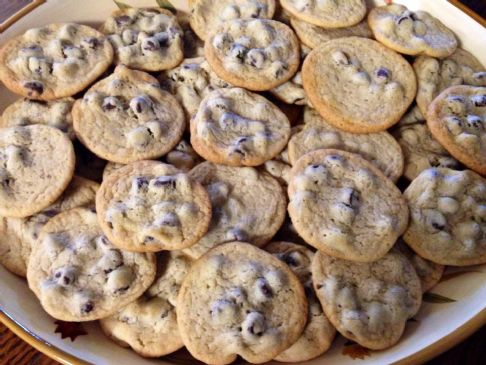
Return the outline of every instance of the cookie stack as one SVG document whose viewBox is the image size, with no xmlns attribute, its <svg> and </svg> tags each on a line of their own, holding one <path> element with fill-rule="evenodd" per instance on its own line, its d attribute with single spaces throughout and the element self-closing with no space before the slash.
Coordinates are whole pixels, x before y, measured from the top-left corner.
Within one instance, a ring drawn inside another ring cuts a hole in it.
<svg viewBox="0 0 486 365">
<path fill-rule="evenodd" d="M 190 16 L 160 8 L 126 8 L 115 11 L 98 30 L 80 24 L 54 24 L 32 29 L 6 43 L 0 50 L 0 79 L 13 92 L 24 97 L 5 109 L 0 119 L 0 262 L 13 273 L 24 277 L 48 314 L 64 321 L 98 321 L 108 337 L 146 357 L 160 357 L 186 347 L 194 358 L 209 364 L 228 364 L 240 356 L 250 363 L 307 361 L 328 351 L 337 332 L 367 348 L 381 350 L 398 343 L 408 321 L 419 312 L 423 294 L 439 282 L 445 266 L 486 264 L 486 179 L 486 96 L 486 69 L 472 54 L 459 48 L 454 34 L 432 15 L 396 4 L 367 9 L 365 1 L 237 0 L 212 1 L 194 0 Z"/>
</svg>

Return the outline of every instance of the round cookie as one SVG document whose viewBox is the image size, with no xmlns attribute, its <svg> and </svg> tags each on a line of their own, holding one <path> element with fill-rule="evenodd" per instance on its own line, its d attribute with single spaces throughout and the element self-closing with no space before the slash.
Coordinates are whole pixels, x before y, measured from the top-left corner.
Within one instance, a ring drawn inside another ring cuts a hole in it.
<svg viewBox="0 0 486 365">
<path fill-rule="evenodd" d="M 486 175 L 486 87 L 461 86 L 451 87 L 442 92 L 431 104 L 428 109 L 427 120 L 427 124 L 432 134 L 443 147 L 455 158 L 471 169 L 481 174 Z"/>
<path fill-rule="evenodd" d="M 276 0 L 220 0 L 216 1 L 210 0 L 196 0 L 192 6 L 191 12 L 190 23 L 192 28 L 195 32 L 202 40 L 206 40 L 208 36 L 226 22 L 235 19 L 250 19 L 254 18 L 267 19 L 272 19 L 275 12 Z"/>
<path fill-rule="evenodd" d="M 422 54 L 434 57 L 446 57 L 452 54 L 456 49 L 458 44 L 454 33 L 436 18 L 424 11 L 420 11 L 412 12 L 402 5 L 397 4 L 385 5 L 387 6 L 376 7 L 371 10 L 368 16 L 368 22 L 376 39 L 388 47 L 398 52 L 409 55 L 418 55 Z"/>
<path fill-rule="evenodd" d="M 409 186 L 404 193 L 410 209 L 410 224 L 403 237 L 407 244 L 420 256 L 433 262 L 444 265 L 459 266 L 473 265 L 486 263 L 486 248 L 485 244 L 486 234 L 486 179 L 469 170 L 457 171 L 444 168 L 431 168 L 422 172 Z"/>
<path fill-rule="evenodd" d="M 205 43 L 205 56 L 212 69 L 219 77 L 233 85 L 255 91 L 263 91 L 272 89 L 284 83 L 293 77 L 299 68 L 300 60 L 298 39 L 290 28 L 284 24 L 276 21 L 265 19 L 258 19 L 244 20 L 238 19 L 223 23 L 208 38 Z"/>
<path fill-rule="evenodd" d="M 192 260 L 177 251 L 159 253 L 157 257 L 157 275 L 154 282 L 141 297 L 111 316 L 100 320 L 100 324 L 104 333 L 122 346 L 129 346 L 136 352 L 145 357 L 160 357 L 173 352 L 183 347 L 178 328 L 176 312 L 177 298 L 180 286 L 191 265 Z"/>
<path fill-rule="evenodd" d="M 324 313 L 315 293 L 312 282 L 311 264 L 314 256 L 313 252 L 304 246 L 289 242 L 279 242 L 275 241 L 265 246 L 265 250 L 287 264 L 298 278 L 304 287 L 309 305 L 307 323 L 305 328 L 300 338 L 289 348 L 275 357 L 275 360 L 282 362 L 300 362 L 310 360 L 319 356 L 326 352 L 330 347 L 335 336 L 336 331 Z"/>
<path fill-rule="evenodd" d="M 231 87 L 230 85 L 219 77 L 210 69 L 209 65 L 202 56 L 197 58 L 189 59 L 184 60 L 182 64 L 171 70 L 163 72 L 158 76 L 162 88 L 175 96 L 182 106 L 185 112 L 188 122 L 197 111 L 202 99 L 215 89 Z"/>
<path fill-rule="evenodd" d="M 431 167 L 444 167 L 454 169 L 460 169 L 460 163 L 450 155 L 432 135 L 426 124 L 418 123 L 417 124 L 405 125 L 398 128 L 392 132 L 402 149 L 405 163 L 404 176 L 409 180 L 415 179 L 422 171 Z"/>
<path fill-rule="evenodd" d="M 328 122 L 340 129 L 354 133 L 371 133 L 385 130 L 400 120 L 403 115 L 414 100 L 416 92 L 416 78 L 412 67 L 403 57 L 375 41 L 359 37 L 349 37 L 331 40 L 325 43 L 320 47 L 313 50 L 307 57 L 303 64 L 302 73 L 304 88 L 311 103 Z"/>
<path fill-rule="evenodd" d="M 75 176 L 67 188 L 56 202 L 42 211 L 32 216 L 24 218 L 18 218 L 0 217 L 0 263 L 4 265 L 10 271 L 20 276 L 25 277 L 29 258 L 32 248 L 36 242 L 42 227 L 46 224 L 49 219 L 63 211 L 71 209 L 76 207 L 94 205 L 96 192 L 100 185 L 94 182 L 80 177 Z"/>
<path fill-rule="evenodd" d="M 160 89 L 159 83 L 155 78 L 144 72 L 131 70 L 121 65 L 116 67 L 113 74 L 93 85 L 86 93 L 83 98 L 76 101 L 73 108 L 73 118 L 76 135 L 85 146 L 98 156 L 113 162 L 128 163 L 145 159 L 155 159 L 167 153 L 178 143 L 181 138 L 185 127 L 184 114 L 182 109 L 175 97 Z"/>
<path fill-rule="evenodd" d="M 113 46 L 115 53 L 115 64 L 123 64 L 128 67 L 145 71 L 159 71 L 173 68 L 183 60 L 183 32 L 175 17 L 170 11 L 159 8 L 127 8 L 115 11 L 102 25 L 101 29 Z"/>
<path fill-rule="evenodd" d="M 291 220 L 300 236 L 309 244 L 322 251 L 337 258 L 359 262 L 367 262 L 376 261 L 387 253 L 401 234 L 405 231 L 408 223 L 408 209 L 400 191 L 379 169 L 358 155 L 338 150 L 327 149 L 310 152 L 300 158 L 293 166 L 288 190 L 289 200 L 288 210 Z"/>
<path fill-rule="evenodd" d="M 180 333 L 186 347 L 197 360 L 213 364 L 228 364 L 236 360 L 237 355 L 252 363 L 260 363 L 269 361 L 297 341 L 306 325 L 308 306 L 303 287 L 289 267 L 270 254 L 249 244 L 240 242 L 232 242 L 215 248 L 193 264 L 181 286 L 177 300 L 177 315 Z"/>
<path fill-rule="evenodd" d="M 201 183 L 207 190 L 210 198 L 213 213 L 208 232 L 198 243 L 182 252 L 193 258 L 198 258 L 212 248 L 224 243 L 236 240 L 243 240 L 260 247 L 267 243 L 275 234 L 283 223 L 286 213 L 286 195 L 279 182 L 266 173 L 250 167 L 232 167 L 205 162 L 195 167 L 190 173 L 191 177 Z"/>
<path fill-rule="evenodd" d="M 71 23 L 52 24 L 39 28 L 33 28 L 5 43 L 0 50 L 0 78 L 7 88 L 13 92 L 28 98 L 42 100 L 52 100 L 73 95 L 83 90 L 103 73 L 112 64 L 113 54 L 113 49 L 103 34 L 88 26 Z"/>
<path fill-rule="evenodd" d="M 392 250 L 379 260 L 369 263 L 359 263 L 338 259 L 327 255 L 323 252 L 317 250 L 312 263 L 312 274 L 314 287 L 325 313 L 331 322 L 342 335 L 364 347 L 376 350 L 384 349 L 392 346 L 399 340 L 403 333 L 407 320 L 413 317 L 419 310 L 422 300 L 422 290 L 420 281 L 411 263 L 400 253 Z"/>
<path fill-rule="evenodd" d="M 486 86 L 486 68 L 470 53 L 462 49 L 458 48 L 453 54 L 443 59 L 438 59 L 426 56 L 421 56 L 416 59 L 413 64 L 414 69 L 417 76 L 418 88 L 416 100 L 421 112 L 425 115 L 430 104 L 441 92 L 451 86 L 462 84 L 476 86 Z"/>
<path fill-rule="evenodd" d="M 33 248 L 27 269 L 27 276 L 29 287 L 39 299 L 46 312 L 53 317 L 65 321 L 90 321 L 110 316 L 139 297 L 153 282 L 156 269 L 154 254 L 121 251 L 114 247 L 103 234 L 98 224 L 95 211 L 87 208 L 76 208 L 61 213 L 52 218 L 42 229 L 39 239 Z"/>
<path fill-rule="evenodd" d="M 59 198 L 73 177 L 75 162 L 75 156 L 73 146 L 67 135 L 55 128 L 40 124 L 26 126 L 12 127 L 0 129 L 0 216 L 23 218 L 32 215 L 47 207 Z"/>
<path fill-rule="evenodd" d="M 439 283 L 444 271 L 445 267 L 444 265 L 437 264 L 425 259 L 421 257 L 408 247 L 406 243 L 401 239 L 399 239 L 394 247 L 408 259 L 414 268 L 421 282 L 422 292 L 424 293 L 429 291 Z"/>
<path fill-rule="evenodd" d="M 190 126 L 191 132 L 191 143 L 196 152 L 205 159 L 214 163 L 236 166 L 257 166 L 274 157 L 283 150 L 290 136 L 290 124 L 284 113 L 267 99 L 259 95 L 240 88 L 217 89 L 203 99 L 197 112 L 191 120 Z"/>
<path fill-rule="evenodd" d="M 292 136 L 288 144 L 289 158 L 291 165 L 295 164 L 297 160 L 305 154 L 318 149 L 327 149 L 329 148 L 342 150 L 358 154 L 378 168 L 389 178 L 393 181 L 396 182 L 403 172 L 404 158 L 400 146 L 392 136 L 386 132 L 380 132 L 369 134 L 355 134 L 339 130 L 328 123 L 314 109 L 306 108 L 304 112 L 304 126 L 302 130 Z"/>
<path fill-rule="evenodd" d="M 74 102 L 74 98 L 68 97 L 66 98 L 49 101 L 45 101 L 23 98 L 18 100 L 6 108 L 0 118 L 0 128 L 4 128 L 14 126 L 23 126 L 35 124 L 42 124 L 57 128 L 67 134 L 72 141 L 75 137 L 72 122 L 71 110 Z"/>
<path fill-rule="evenodd" d="M 342 28 L 352 26 L 360 22 L 365 17 L 367 9 L 365 0 L 326 0 L 322 1 L 294 0 L 280 0 L 281 6 L 295 17 L 311 24 L 325 28 Z"/>
<path fill-rule="evenodd" d="M 140 161 L 123 167 L 112 173 L 103 181 L 96 197 L 96 205 L 100 226 L 110 241 L 119 248 L 130 251 L 141 252 L 154 252 L 164 250 L 177 250 L 192 246 L 207 232 L 211 219 L 211 205 L 208 194 L 201 184 L 173 166 L 155 161 Z"/>
<path fill-rule="evenodd" d="M 307 46 L 313 49 L 332 39 L 354 36 L 369 38 L 374 38 L 366 20 L 364 20 L 353 26 L 342 28 L 326 28 L 320 27 L 294 17 L 290 17 L 290 23 L 300 41 Z"/>
</svg>

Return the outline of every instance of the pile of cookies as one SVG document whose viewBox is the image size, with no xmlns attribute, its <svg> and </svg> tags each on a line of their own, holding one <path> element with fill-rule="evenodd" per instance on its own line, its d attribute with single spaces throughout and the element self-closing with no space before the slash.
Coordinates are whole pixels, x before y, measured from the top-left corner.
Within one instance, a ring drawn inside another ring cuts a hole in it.
<svg viewBox="0 0 486 365">
<path fill-rule="evenodd" d="M 239 356 L 254 364 L 268 361 L 297 362 L 318 357 L 329 349 L 337 332 L 369 349 L 386 349 L 399 341 L 407 322 L 419 311 L 423 294 L 439 282 L 445 265 L 458 266 L 486 263 L 486 179 L 486 116 L 486 69 L 473 55 L 459 47 L 455 35 L 432 15 L 394 4 L 368 9 L 364 0 L 333 1 L 273 0 L 193 0 L 190 17 L 160 8 L 125 8 L 114 12 L 98 30 L 79 24 L 54 24 L 32 29 L 4 44 L 0 51 L 0 80 L 13 92 L 24 97 L 5 109 L 0 121 L 0 262 L 9 270 L 25 278 L 47 313 L 61 321 L 99 321 L 104 332 L 118 343 L 150 358 L 167 355 L 185 346 L 195 358 L 209 364 L 229 364 Z"/>
</svg>

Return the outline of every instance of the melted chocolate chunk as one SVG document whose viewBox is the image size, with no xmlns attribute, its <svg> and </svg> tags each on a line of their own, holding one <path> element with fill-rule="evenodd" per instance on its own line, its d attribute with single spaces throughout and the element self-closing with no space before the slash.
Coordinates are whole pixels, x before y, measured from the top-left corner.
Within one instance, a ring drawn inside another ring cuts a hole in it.
<svg viewBox="0 0 486 365">
<path fill-rule="evenodd" d="M 473 97 L 473 102 L 476 107 L 482 107 L 486 106 L 486 94 L 482 94 L 484 95 L 477 95 Z"/>
<path fill-rule="evenodd" d="M 31 90 L 28 92 L 29 96 L 30 96 L 37 94 L 39 95 L 43 93 L 44 89 L 44 87 L 42 83 L 37 81 L 28 81 L 23 84 L 23 85 L 25 88 Z"/>
<path fill-rule="evenodd" d="M 155 180 L 153 184 L 154 187 L 169 187 L 175 189 L 176 187 L 176 182 L 174 179 L 166 177 L 160 177 L 156 179 Z"/>
<path fill-rule="evenodd" d="M 118 26 L 126 25 L 132 23 L 132 19 L 128 16 L 127 15 L 123 15 L 121 16 L 115 17 L 115 21 Z"/>
<path fill-rule="evenodd" d="M 257 285 L 261 292 L 265 297 L 270 298 L 273 296 L 273 292 L 271 288 L 268 284 L 266 280 L 262 278 L 261 278 L 256 281 L 258 281 Z"/>
<path fill-rule="evenodd" d="M 94 303 L 91 301 L 87 301 L 81 308 L 81 312 L 84 314 L 86 314 L 92 312 L 94 308 Z"/>
</svg>

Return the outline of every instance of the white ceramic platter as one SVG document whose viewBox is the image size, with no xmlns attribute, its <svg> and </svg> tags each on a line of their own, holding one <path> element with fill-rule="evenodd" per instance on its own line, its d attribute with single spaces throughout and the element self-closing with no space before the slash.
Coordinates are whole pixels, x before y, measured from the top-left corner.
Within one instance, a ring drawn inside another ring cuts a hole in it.
<svg viewBox="0 0 486 365">
<path fill-rule="evenodd" d="M 402 363 L 415 363 L 422 362 L 449 348 L 486 322 L 486 265 L 466 269 L 462 275 L 446 274 L 447 279 L 434 288 L 433 292 L 457 301 L 448 303 L 435 303 L 425 302 L 416 320 L 409 323 L 403 338 L 398 344 L 389 350 L 378 352 L 361 351 L 352 346 L 346 346 L 344 339 L 340 338 L 334 344 L 331 350 L 322 357 L 304 364 L 310 365 L 325 364 L 351 364 L 356 365 Z M 100 365 L 110 364 L 125 365 L 169 364 L 180 363 L 192 364 L 197 363 L 183 353 L 169 358 L 155 359 L 143 359 L 130 350 L 121 348 L 106 338 L 95 323 L 85 323 L 81 325 L 89 335 L 78 336 L 74 342 L 68 338 L 62 339 L 60 333 L 55 333 L 56 327 L 55 320 L 47 315 L 42 309 L 35 296 L 29 290 L 26 282 L 0 267 L 0 319 L 29 343 L 63 363 L 90 363 Z M 49 0 L 20 19 L 3 33 L 0 34 L 0 45 L 13 36 L 23 33 L 27 29 L 55 22 L 77 22 L 95 26 L 99 25 L 117 6 L 110 0 Z M 438 18 L 454 31 L 462 43 L 462 47 L 470 51 L 486 66 L 486 29 L 473 19 L 445 0 L 405 0 L 396 2 L 405 4 L 414 11 L 419 9 L 428 11 Z M 0 112 L 17 97 L 0 85 Z M 156 6 L 156 0 L 122 0 L 133 6 Z M 183 10 L 189 8 L 186 0 L 171 0 L 176 7 Z M 385 1 L 369 1 L 373 4 L 383 4 Z M 353 359 L 351 355 L 362 357 L 362 359 Z"/>
</svg>

